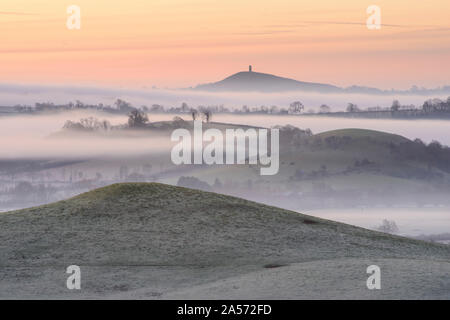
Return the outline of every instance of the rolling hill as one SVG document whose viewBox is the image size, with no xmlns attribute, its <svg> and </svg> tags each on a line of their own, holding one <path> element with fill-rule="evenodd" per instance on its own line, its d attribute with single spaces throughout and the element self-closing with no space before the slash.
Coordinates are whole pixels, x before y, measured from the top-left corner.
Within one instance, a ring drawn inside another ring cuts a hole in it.
<svg viewBox="0 0 450 320">
<path fill-rule="evenodd" d="M 402 143 L 410 141 L 410 140 L 402 136 L 385 132 L 373 130 L 364 129 L 356 128 L 349 128 L 347 129 L 341 129 L 328 131 L 320 133 L 314 136 L 325 139 L 329 137 L 335 137 L 340 138 L 345 137 L 349 137 L 353 139 L 361 139 L 365 138 L 368 139 L 372 139 L 372 141 L 377 141 L 386 143 Z"/>
<path fill-rule="evenodd" d="M 280 127 L 280 167 L 277 175 L 261 177 L 259 165 L 215 165 L 207 166 L 173 165 L 170 159 L 170 144 L 167 145 L 167 151 L 156 155 L 149 152 L 143 156 L 127 156 L 126 165 L 137 169 L 148 163 L 153 163 L 152 174 L 147 178 L 124 180 L 132 182 L 155 181 L 176 185 L 181 177 L 195 177 L 207 183 L 212 187 L 217 180 L 221 186 L 212 188 L 215 192 L 243 197 L 247 199 L 301 212 L 306 209 L 366 206 L 445 206 L 449 205 L 448 193 L 450 189 L 450 152 L 445 147 L 440 150 L 395 134 L 371 130 L 352 128 L 328 131 L 316 134 L 289 125 Z M 119 131 L 108 133 L 108 137 L 159 137 L 167 140 L 174 129 L 180 127 L 190 130 L 193 126 L 191 121 L 163 121 L 149 124 L 145 129 L 138 132 Z M 119 171 L 119 167 L 125 164 L 123 158 L 105 160 L 87 160 L 83 163 L 71 165 L 76 169 L 90 172 L 91 176 L 108 168 L 110 176 Z M 241 128 L 245 130 L 253 127 L 245 125 L 213 122 L 204 125 L 204 129 L 215 128 L 220 130 Z M 73 132 L 60 132 L 67 136 Z M 90 132 L 84 134 L 91 136 L 96 134 Z M 195 189 L 195 184 L 187 186 Z"/>
<path fill-rule="evenodd" d="M 190 171 L 182 174 L 195 177 L 213 186 L 217 180 L 222 183 L 214 191 L 301 212 L 306 209 L 329 208 L 350 208 L 358 206 L 369 207 L 392 206 L 421 207 L 426 205 L 441 206 L 449 206 L 448 194 L 450 187 L 450 168 L 447 164 L 450 159 L 449 151 L 445 148 L 435 152 L 434 148 L 392 133 L 361 129 L 346 129 L 329 131 L 317 134 L 308 134 L 297 128 L 286 126 L 280 128 L 280 163 L 278 175 L 261 177 L 259 173 L 259 165 L 250 165 L 187 167 Z M 178 175 L 161 175 L 161 182 L 175 184 L 178 180 Z"/>
<path fill-rule="evenodd" d="M 450 247 L 394 236 L 317 218 L 229 196 L 155 183 L 124 183 L 93 190 L 70 199 L 42 206 L 0 214 L 1 298 L 164 298 L 177 297 L 192 298 L 208 295 L 215 298 L 309 298 L 314 297 L 333 298 L 449 298 L 450 289 Z M 387 278 L 394 282 L 383 282 L 386 290 L 376 293 L 365 288 L 366 266 L 379 263 Z M 65 289 L 65 267 L 75 264 L 80 266 L 82 271 L 82 290 L 75 292 Z M 287 287 L 270 288 L 274 282 Z M 427 273 L 433 267 L 436 273 Z"/>
<path fill-rule="evenodd" d="M 198 85 L 194 90 L 211 91 L 255 91 L 266 92 L 289 91 L 311 91 L 325 93 L 340 92 L 342 89 L 332 85 L 299 81 L 269 74 L 250 71 L 246 72 L 239 72 L 228 77 L 220 81 L 213 83 Z"/>
</svg>

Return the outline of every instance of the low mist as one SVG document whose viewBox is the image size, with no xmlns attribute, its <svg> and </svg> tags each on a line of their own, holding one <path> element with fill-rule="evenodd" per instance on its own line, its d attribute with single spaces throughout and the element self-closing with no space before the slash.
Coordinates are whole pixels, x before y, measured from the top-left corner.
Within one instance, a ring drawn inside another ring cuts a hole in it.
<svg viewBox="0 0 450 320">
<path fill-rule="evenodd" d="M 240 107 L 244 105 L 253 106 L 269 106 L 276 105 L 280 107 L 289 105 L 293 101 L 300 100 L 305 106 L 305 110 L 316 109 L 322 104 L 326 104 L 333 108 L 333 111 L 343 111 L 349 102 L 356 104 L 362 108 L 379 106 L 384 107 L 389 107 L 395 99 L 406 105 L 422 105 L 424 101 L 430 98 L 437 98 L 446 99 L 447 96 L 435 96 L 392 94 L 394 95 L 370 95 L 341 93 L 343 94 L 328 94 L 309 92 L 284 92 L 280 93 L 244 92 L 205 92 L 182 89 L 167 89 L 145 88 L 137 89 L 89 87 L 37 85 L 0 84 L 0 105 L 33 105 L 37 102 L 49 101 L 62 104 L 72 101 L 79 100 L 85 103 L 94 104 L 102 103 L 112 105 L 117 98 L 125 99 L 136 106 L 158 104 L 169 106 L 179 106 L 183 101 L 193 106 L 204 105 L 223 105 L 231 109 Z"/>
<path fill-rule="evenodd" d="M 1 152 L 0 159 L 49 158 L 63 159 L 72 158 L 81 158 L 103 156 L 125 157 L 129 156 L 159 152 L 168 150 L 166 139 L 152 136 L 137 136 L 133 138 L 117 136 L 100 135 L 77 134 L 62 136 L 54 135 L 61 131 L 67 120 L 77 121 L 82 118 L 93 117 L 109 121 L 113 126 L 127 123 L 127 115 L 112 115 L 107 113 L 87 112 L 75 112 L 67 112 L 49 115 L 21 115 L 0 117 L 0 148 Z"/>
<path fill-rule="evenodd" d="M 121 137 L 117 135 L 109 136 L 85 135 L 56 138 L 52 136 L 61 130 L 67 120 L 77 121 L 82 118 L 91 117 L 109 121 L 113 125 L 127 124 L 127 116 L 91 111 L 75 111 L 73 112 L 65 112 L 49 115 L 21 115 L 0 117 L 0 146 L 1 150 L 0 159 L 53 157 L 58 158 L 88 157 L 97 156 L 118 156 L 125 157 L 135 155 L 170 151 L 168 148 L 170 141 L 168 137 L 156 137 L 152 132 L 138 138 Z M 331 130 L 347 128 L 362 128 L 388 132 L 401 135 L 411 139 L 419 138 L 428 143 L 435 139 L 445 145 L 450 145 L 450 135 L 448 135 L 448 122 L 436 120 L 404 120 L 354 119 L 311 116 L 215 114 L 213 118 L 213 122 L 218 122 L 269 127 L 289 124 L 303 129 L 310 128 L 314 134 Z M 149 114 L 149 122 L 172 120 L 175 114 Z M 178 115 L 185 120 L 190 120 L 190 115 Z"/>
</svg>

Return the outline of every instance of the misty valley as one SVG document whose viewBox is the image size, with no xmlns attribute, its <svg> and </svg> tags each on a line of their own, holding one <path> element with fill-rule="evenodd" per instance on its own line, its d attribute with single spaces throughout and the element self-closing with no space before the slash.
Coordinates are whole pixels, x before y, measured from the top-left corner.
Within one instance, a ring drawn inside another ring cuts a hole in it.
<svg viewBox="0 0 450 320">
<path fill-rule="evenodd" d="M 97 188 L 115 183 L 132 182 L 159 182 L 239 197 L 283 208 L 379 230 L 446 243 L 450 240 L 450 166 L 450 150 L 436 141 L 448 138 L 440 135 L 440 125 L 444 130 L 448 123 L 425 119 L 421 124 L 410 120 L 386 122 L 372 130 L 362 129 L 340 129 L 347 124 L 332 118 L 319 119 L 299 116 L 259 116 L 215 114 L 213 120 L 203 122 L 204 129 L 215 129 L 225 137 L 225 130 L 236 130 L 247 143 L 243 154 L 248 158 L 236 165 L 202 164 L 174 164 L 170 157 L 177 143 L 171 140 L 172 131 L 180 129 L 193 133 L 194 125 L 191 112 L 171 114 L 150 113 L 142 126 L 133 126 L 127 115 L 83 111 L 27 116 L 19 115 L 0 118 L 5 135 L 14 135 L 21 138 L 14 146 L 2 141 L 4 150 L 20 149 L 18 153 L 7 152 L 0 162 L 0 211 L 6 211 L 40 205 L 66 199 Z M 276 128 L 279 132 L 279 173 L 272 176 L 260 176 L 261 165 L 251 161 L 254 147 L 245 135 L 248 131 L 260 128 Z M 419 130 L 425 126 L 434 126 L 436 133 L 432 142 L 422 142 L 430 139 Z M 373 127 L 377 120 L 358 120 L 360 127 Z M 415 141 L 393 133 L 400 133 L 417 134 Z M 430 223 L 422 223 L 423 215 L 430 215 Z M 194 155 L 196 151 L 194 139 L 189 147 Z M 35 151 L 27 151 L 27 144 Z M 394 223 L 396 228 L 389 227 L 389 223 Z M 406 214 L 395 215 L 398 210 Z M 209 144 L 203 140 L 204 148 Z M 223 149 L 224 160 L 227 150 Z M 349 119 L 351 125 L 357 124 Z"/>
</svg>

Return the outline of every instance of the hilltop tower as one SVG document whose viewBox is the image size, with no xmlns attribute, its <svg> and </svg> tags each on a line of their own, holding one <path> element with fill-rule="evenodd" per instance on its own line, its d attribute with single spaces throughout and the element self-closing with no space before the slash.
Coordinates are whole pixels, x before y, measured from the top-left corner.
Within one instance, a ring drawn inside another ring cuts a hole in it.
<svg viewBox="0 0 450 320">
<path fill-rule="evenodd" d="M 252 72 L 252 67 L 253 66 L 249 65 L 249 72 Z"/>
</svg>

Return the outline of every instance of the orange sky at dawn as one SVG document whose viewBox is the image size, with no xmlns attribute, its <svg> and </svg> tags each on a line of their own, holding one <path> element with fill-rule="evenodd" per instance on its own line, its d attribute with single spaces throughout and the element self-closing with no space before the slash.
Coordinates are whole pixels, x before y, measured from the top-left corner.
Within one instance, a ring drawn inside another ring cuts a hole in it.
<svg viewBox="0 0 450 320">
<path fill-rule="evenodd" d="M 131 87 L 183 87 L 219 80 L 252 64 L 255 71 L 271 73 L 300 80 L 329 83 L 341 86 L 357 84 L 388 89 L 392 88 L 405 89 L 414 85 L 430 87 L 450 84 L 448 73 L 450 66 L 450 0 L 386 0 L 376 1 L 354 0 L 317 0 L 313 1 L 293 0 L 228 0 L 224 1 L 204 0 L 27 0 L 2 0 L 0 4 L 0 83 L 34 83 L 107 85 Z M 382 30 L 368 30 L 366 26 L 367 7 L 373 4 L 381 6 Z M 66 8 L 73 4 L 81 7 L 81 30 L 68 30 L 66 26 L 67 17 Z"/>
</svg>

